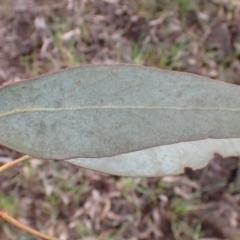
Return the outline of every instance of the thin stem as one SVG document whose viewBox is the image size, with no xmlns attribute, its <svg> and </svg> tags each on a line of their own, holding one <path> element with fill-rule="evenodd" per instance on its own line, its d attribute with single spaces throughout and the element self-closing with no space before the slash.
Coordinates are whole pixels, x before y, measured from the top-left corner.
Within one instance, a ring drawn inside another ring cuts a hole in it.
<svg viewBox="0 0 240 240">
<path fill-rule="evenodd" d="M 23 224 L 11 217 L 5 212 L 4 211 L 0 211 L 0 219 L 2 219 L 11 224 L 29 233 L 41 238 L 45 240 L 58 240 L 58 239 L 41 233 Z M 31 157 L 27 155 L 25 156 L 24 156 L 11 162 L 6 164 L 1 167 L 0 168 L 0 173 L 1 173 L 6 170 L 14 166 L 19 163 L 29 159 L 31 158 Z"/>
<path fill-rule="evenodd" d="M 59 239 L 43 234 L 23 224 L 13 218 L 9 216 L 6 212 L 0 211 L 0 218 L 1 218 L 11 224 L 29 233 L 41 238 L 45 240 L 59 240 Z"/>
<path fill-rule="evenodd" d="M 6 170 L 23 161 L 30 159 L 30 156 L 26 155 L 13 161 L 3 165 L 3 166 L 0 167 L 0 173 L 1 173 Z"/>
</svg>

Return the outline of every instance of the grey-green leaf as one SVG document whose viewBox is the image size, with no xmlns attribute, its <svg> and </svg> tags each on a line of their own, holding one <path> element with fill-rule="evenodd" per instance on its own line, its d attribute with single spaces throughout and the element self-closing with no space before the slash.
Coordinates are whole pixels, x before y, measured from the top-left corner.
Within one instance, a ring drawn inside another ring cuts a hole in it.
<svg viewBox="0 0 240 240">
<path fill-rule="evenodd" d="M 240 156 L 240 138 L 227 139 L 209 139 L 197 141 L 184 142 L 160 146 L 130 153 L 117 155 L 112 157 L 98 158 L 78 158 L 66 160 L 68 162 L 78 166 L 110 174 L 122 176 L 141 177 L 149 177 L 182 174 L 185 168 L 189 167 L 195 170 L 206 166 L 211 159 L 213 158 L 215 153 L 219 154 L 223 157 L 236 156 Z"/>
<path fill-rule="evenodd" d="M 167 71 L 151 68 L 120 64 L 115 65 L 83 66 L 62 71 L 6 86 L 0 89 L 0 143 L 8 147 L 32 156 L 48 159 L 95 158 L 102 158 L 180 142 L 196 141 L 210 138 L 217 139 L 240 137 L 240 88 L 233 85 L 211 80 L 207 78 L 191 74 Z"/>
</svg>

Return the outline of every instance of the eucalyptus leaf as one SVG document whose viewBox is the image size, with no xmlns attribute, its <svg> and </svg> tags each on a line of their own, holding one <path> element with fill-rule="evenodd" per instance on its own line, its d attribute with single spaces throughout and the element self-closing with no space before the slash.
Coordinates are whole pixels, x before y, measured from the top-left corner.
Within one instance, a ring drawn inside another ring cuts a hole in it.
<svg viewBox="0 0 240 240">
<path fill-rule="evenodd" d="M 227 139 L 240 137 L 240 87 L 233 85 L 227 84 L 204 77 L 192 74 L 161 70 L 152 68 L 129 65 L 116 64 L 112 65 L 83 66 L 64 70 L 6 86 L 0 89 L 0 144 L 29 155 L 44 159 L 56 159 L 60 160 L 78 158 L 105 158 L 175 143 L 197 141 L 207 139 Z"/>
<path fill-rule="evenodd" d="M 184 168 L 189 167 L 194 170 L 205 167 L 214 156 L 215 152 L 223 157 L 236 156 L 240 156 L 240 138 L 234 138 L 232 139 L 209 139 L 197 141 L 185 142 L 166 145 L 130 153 L 117 155 L 117 156 L 102 158 L 79 158 L 67 160 L 69 163 L 89 169 L 101 172 L 120 176 L 139 177 L 148 177 L 172 175 L 180 174 L 184 172 Z"/>
</svg>

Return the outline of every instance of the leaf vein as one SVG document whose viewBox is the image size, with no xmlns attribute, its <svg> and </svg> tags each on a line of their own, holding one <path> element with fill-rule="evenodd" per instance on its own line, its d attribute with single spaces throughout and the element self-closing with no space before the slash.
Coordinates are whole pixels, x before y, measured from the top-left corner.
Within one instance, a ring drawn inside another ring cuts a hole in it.
<svg viewBox="0 0 240 240">
<path fill-rule="evenodd" d="M 26 113 L 37 112 L 54 112 L 71 111 L 92 110 L 108 109 L 117 110 L 125 110 L 123 109 L 130 110 L 134 110 L 138 109 L 147 110 L 166 110 L 187 111 L 193 110 L 206 111 L 215 111 L 213 110 L 222 111 L 227 111 L 236 112 L 240 111 L 240 109 L 236 108 L 214 108 L 194 107 L 182 107 L 162 106 L 114 106 L 110 105 L 108 106 L 81 106 L 77 107 L 57 108 L 28 108 L 18 109 L 6 112 L 0 113 L 0 118 L 5 117 L 10 115 Z"/>
</svg>

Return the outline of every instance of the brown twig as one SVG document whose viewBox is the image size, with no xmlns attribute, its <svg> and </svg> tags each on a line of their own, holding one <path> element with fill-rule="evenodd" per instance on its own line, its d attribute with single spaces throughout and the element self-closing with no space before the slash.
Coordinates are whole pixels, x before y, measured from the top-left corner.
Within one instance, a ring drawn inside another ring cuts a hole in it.
<svg viewBox="0 0 240 240">
<path fill-rule="evenodd" d="M 26 155 L 13 161 L 3 165 L 3 166 L 0 167 L 0 173 L 1 173 L 6 170 L 10 168 L 23 161 L 30 159 L 30 156 Z"/>
<path fill-rule="evenodd" d="M 11 217 L 5 212 L 4 211 L 0 211 L 0 220 L 2 217 L 2 219 L 15 226 L 29 233 L 41 238 L 45 240 L 58 240 L 58 239 L 41 233 L 23 224 Z"/>
<path fill-rule="evenodd" d="M 0 219 L 2 219 L 15 226 L 29 233 L 41 238 L 45 240 L 58 240 L 58 239 L 41 233 L 21 223 L 8 215 L 8 213 L 3 211 L 0 211 Z M 6 164 L 1 167 L 0 168 L 0 173 L 1 173 L 6 170 L 14 166 L 19 163 L 24 161 L 30 159 L 30 156 L 26 155 L 27 156 L 24 156 L 11 162 Z"/>
</svg>

